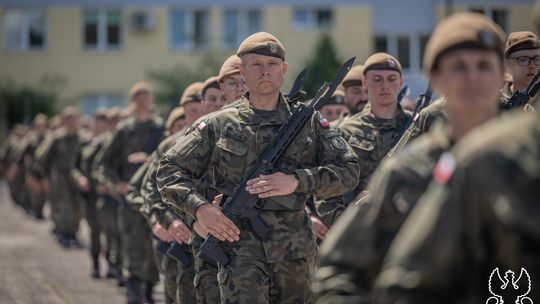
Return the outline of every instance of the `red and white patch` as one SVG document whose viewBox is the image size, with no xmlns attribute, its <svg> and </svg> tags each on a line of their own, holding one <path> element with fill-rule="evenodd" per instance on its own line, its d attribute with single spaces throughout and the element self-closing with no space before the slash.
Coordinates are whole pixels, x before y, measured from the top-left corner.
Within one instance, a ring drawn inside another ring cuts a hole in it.
<svg viewBox="0 0 540 304">
<path fill-rule="evenodd" d="M 197 127 L 197 129 L 201 130 L 201 131 L 207 126 L 206 122 L 201 122 Z"/>
<path fill-rule="evenodd" d="M 455 170 L 457 164 L 454 155 L 449 152 L 444 152 L 440 158 L 433 172 L 435 181 L 440 184 L 445 184 L 449 181 L 453 174 Z"/>
<path fill-rule="evenodd" d="M 416 113 L 415 117 L 413 119 L 413 123 L 415 123 L 419 117 L 420 116 L 419 113 Z"/>
<path fill-rule="evenodd" d="M 329 123 L 326 118 L 324 118 L 324 117 L 320 119 L 319 122 L 322 127 L 329 127 L 330 124 Z"/>
</svg>

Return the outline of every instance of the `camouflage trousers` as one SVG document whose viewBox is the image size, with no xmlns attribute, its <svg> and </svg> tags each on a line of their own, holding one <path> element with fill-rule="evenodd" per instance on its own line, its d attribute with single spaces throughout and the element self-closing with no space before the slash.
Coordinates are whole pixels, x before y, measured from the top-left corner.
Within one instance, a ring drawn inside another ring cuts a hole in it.
<svg viewBox="0 0 540 304">
<path fill-rule="evenodd" d="M 186 251 L 186 253 L 191 262 L 190 266 L 186 267 L 183 263 L 177 262 L 177 273 L 176 280 L 177 292 L 176 303 L 196 303 L 196 296 L 193 284 L 194 280 L 195 272 L 194 265 L 194 261 L 193 257 L 191 253 Z"/>
<path fill-rule="evenodd" d="M 43 214 L 43 210 L 45 203 L 45 196 L 42 192 L 38 192 L 30 191 L 29 195 L 31 208 L 34 214 L 37 215 L 41 215 Z"/>
<path fill-rule="evenodd" d="M 220 292 L 217 280 L 218 268 L 214 265 L 207 262 L 197 256 L 198 251 L 202 242 L 202 238 L 192 235 L 192 242 L 191 247 L 195 260 L 194 270 L 195 270 L 194 284 L 197 301 L 198 304 L 205 304 L 220 303 Z"/>
<path fill-rule="evenodd" d="M 109 265 L 120 266 L 123 260 L 122 251 L 122 237 L 120 232 L 118 208 L 119 202 L 108 195 L 99 195 L 97 202 L 97 213 L 99 218 L 99 222 L 105 234 L 105 254 Z"/>
<path fill-rule="evenodd" d="M 298 259 L 273 263 L 268 263 L 249 257 L 237 256 L 232 258 L 228 266 L 219 266 L 218 280 L 221 296 L 221 302 L 229 304 L 238 303 L 313 303 L 312 287 L 315 257 L 311 256 Z"/>
<path fill-rule="evenodd" d="M 176 278 L 178 270 L 177 269 L 177 262 L 173 259 L 166 255 L 162 254 L 156 250 L 154 250 L 154 254 L 158 267 L 159 271 L 164 277 L 164 282 L 165 296 L 173 302 L 175 301 L 177 292 Z M 159 240 L 153 239 L 154 249 L 157 245 L 158 241 Z"/>
<path fill-rule="evenodd" d="M 151 237 L 151 231 L 147 222 L 143 215 L 138 211 L 133 209 L 124 201 L 120 205 L 120 216 L 123 241 L 123 253 L 124 259 L 122 269 L 123 273 L 126 278 L 138 278 L 145 283 L 154 284 L 159 281 L 159 273 L 154 256 Z"/>
<path fill-rule="evenodd" d="M 77 193 L 77 190 L 73 184 L 68 181 L 70 177 L 63 177 L 65 178 L 52 179 L 50 183 L 51 191 L 51 211 L 53 214 L 52 218 L 54 222 L 56 231 L 61 234 L 74 237 L 78 230 L 81 217 L 81 209 L 79 197 Z"/>
<path fill-rule="evenodd" d="M 94 259 L 98 257 L 101 250 L 101 246 L 100 237 L 102 229 L 98 219 L 97 209 L 96 205 L 98 200 L 96 192 L 91 191 L 90 193 L 85 194 L 81 196 L 81 201 L 84 206 L 84 216 L 90 229 L 90 254 Z"/>
</svg>

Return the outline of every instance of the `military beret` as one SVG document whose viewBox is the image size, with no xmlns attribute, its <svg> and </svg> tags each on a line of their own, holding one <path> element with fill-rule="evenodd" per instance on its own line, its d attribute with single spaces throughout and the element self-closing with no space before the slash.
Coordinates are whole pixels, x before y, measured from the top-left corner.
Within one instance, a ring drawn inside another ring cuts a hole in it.
<svg viewBox="0 0 540 304">
<path fill-rule="evenodd" d="M 185 118 L 185 114 L 184 110 L 182 106 L 177 106 L 179 107 L 174 108 L 169 114 L 165 123 L 165 127 L 167 131 L 168 130 L 171 129 L 174 123 L 179 119 Z"/>
<path fill-rule="evenodd" d="M 266 32 L 258 32 L 247 37 L 240 45 L 237 51 L 236 55 L 241 58 L 244 55 L 251 53 L 262 55 L 276 57 L 285 60 L 285 50 L 282 44 L 277 38 L 270 34 Z"/>
<path fill-rule="evenodd" d="M 330 99 L 325 105 L 346 105 L 345 95 L 343 91 L 339 90 L 336 90 L 332 95 Z"/>
<path fill-rule="evenodd" d="M 364 65 L 357 65 L 350 69 L 350 70 L 344 78 L 341 84 L 342 84 L 344 88 L 347 88 L 351 86 L 355 86 L 362 85 L 361 77 L 362 77 L 364 69 Z"/>
<path fill-rule="evenodd" d="M 79 111 L 76 107 L 72 106 L 67 106 L 69 107 L 64 108 L 62 112 L 62 116 L 63 118 L 70 117 L 75 117 L 79 116 Z"/>
<path fill-rule="evenodd" d="M 426 46 L 425 55 L 423 61 L 423 67 L 426 74 L 430 73 L 437 67 L 438 61 L 443 54 L 451 50 L 467 48 L 492 50 L 498 53 L 502 59 L 505 38 L 504 34 L 500 27 L 484 15 L 477 13 L 465 12 L 461 12 L 452 15 L 444 19 L 437 25 Z"/>
<path fill-rule="evenodd" d="M 190 102 L 200 102 L 202 99 L 201 92 L 203 87 L 203 83 L 201 82 L 194 82 L 186 87 L 186 89 L 184 90 L 180 100 L 179 105 L 182 106 Z"/>
<path fill-rule="evenodd" d="M 35 125 L 42 124 L 47 124 L 48 120 L 47 116 L 43 113 L 40 113 L 36 114 L 33 120 L 33 124 Z"/>
<path fill-rule="evenodd" d="M 368 71 L 373 70 L 392 70 L 402 73 L 402 69 L 400 64 L 398 60 L 392 56 L 386 53 L 380 52 L 372 55 L 365 60 L 363 74 L 366 75 Z"/>
<path fill-rule="evenodd" d="M 103 108 L 99 108 L 94 111 L 93 116 L 94 119 L 105 120 L 107 119 L 107 114 L 108 110 Z"/>
<path fill-rule="evenodd" d="M 221 68 L 219 72 L 218 79 L 219 82 L 222 82 L 225 77 L 235 74 L 240 73 L 238 67 L 241 63 L 240 59 L 237 55 L 233 55 L 226 59 Z"/>
<path fill-rule="evenodd" d="M 218 76 L 212 76 L 205 80 L 205 81 L 203 84 L 203 86 L 201 91 L 201 95 L 204 99 L 204 95 L 207 89 L 208 90 L 210 88 L 215 88 L 219 90 L 220 90 L 218 79 Z"/>
<path fill-rule="evenodd" d="M 509 35 L 506 43 L 505 52 L 505 57 L 508 57 L 512 53 L 521 50 L 536 49 L 540 48 L 540 44 L 537 36 L 533 33 L 529 31 L 519 31 L 517 32 L 513 32 Z"/>
<path fill-rule="evenodd" d="M 537 35 L 540 34 L 540 1 L 537 0 L 535 3 L 534 8 L 533 6 L 532 19 L 533 27 L 536 32 Z"/>
<path fill-rule="evenodd" d="M 153 86 L 148 83 L 144 81 L 142 81 L 135 83 L 131 88 L 129 94 L 129 100 L 132 100 L 135 96 L 137 94 L 141 92 L 152 93 L 153 93 Z"/>
<path fill-rule="evenodd" d="M 111 107 L 107 112 L 107 119 L 110 120 L 119 119 L 119 118 L 121 114 L 122 110 L 120 107 L 116 106 L 115 107 Z"/>
</svg>

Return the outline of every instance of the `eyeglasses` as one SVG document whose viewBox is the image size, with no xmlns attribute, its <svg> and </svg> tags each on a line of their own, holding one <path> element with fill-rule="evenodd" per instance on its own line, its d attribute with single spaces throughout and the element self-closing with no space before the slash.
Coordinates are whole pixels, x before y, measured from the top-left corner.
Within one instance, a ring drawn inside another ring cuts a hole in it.
<svg viewBox="0 0 540 304">
<path fill-rule="evenodd" d="M 518 65 L 523 66 L 528 66 L 533 61 L 536 66 L 540 66 L 540 56 L 528 57 L 530 56 L 521 56 L 517 57 L 508 57 L 509 59 L 513 59 L 517 61 Z"/>
</svg>

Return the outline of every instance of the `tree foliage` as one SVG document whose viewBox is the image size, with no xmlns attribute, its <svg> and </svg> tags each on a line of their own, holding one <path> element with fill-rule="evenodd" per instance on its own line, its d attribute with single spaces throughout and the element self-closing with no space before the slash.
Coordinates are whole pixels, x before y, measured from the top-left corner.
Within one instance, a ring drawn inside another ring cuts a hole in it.
<svg viewBox="0 0 540 304">
<path fill-rule="evenodd" d="M 314 97 L 316 91 L 325 81 L 330 82 L 335 76 L 335 74 L 342 63 L 336 51 L 331 38 L 328 34 L 323 34 L 320 38 L 315 48 L 315 51 L 307 62 L 308 72 L 303 87 L 307 93 L 309 98 Z"/>
</svg>

